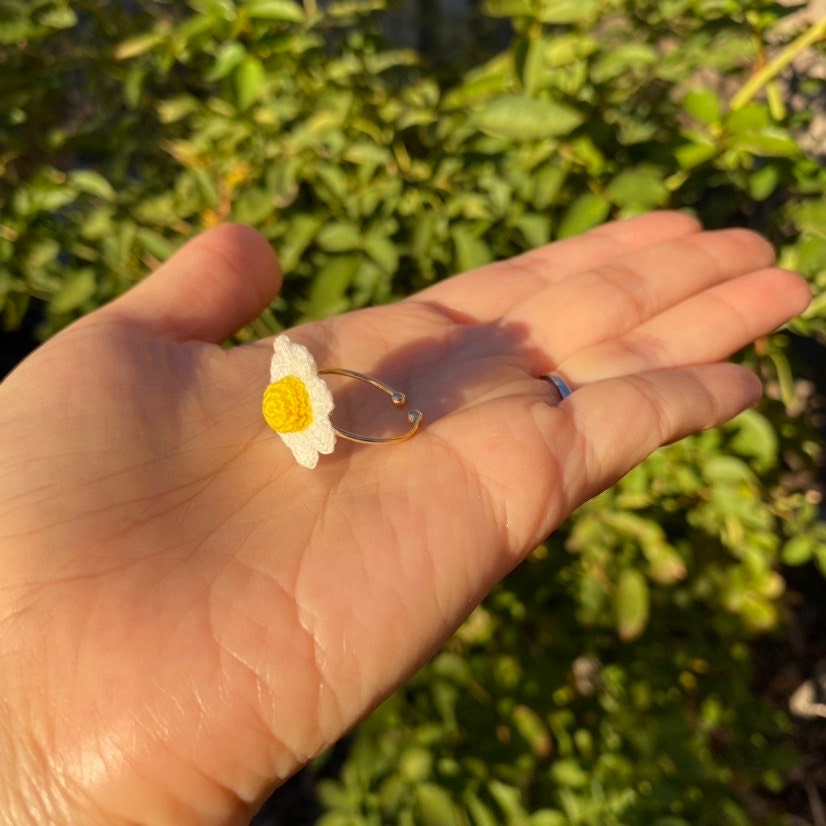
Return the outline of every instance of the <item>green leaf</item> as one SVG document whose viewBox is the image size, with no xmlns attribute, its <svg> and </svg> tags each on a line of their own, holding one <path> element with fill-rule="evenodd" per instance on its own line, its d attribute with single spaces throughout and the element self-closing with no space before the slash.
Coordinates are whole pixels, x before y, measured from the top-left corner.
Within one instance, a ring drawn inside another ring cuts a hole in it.
<svg viewBox="0 0 826 826">
<path fill-rule="evenodd" d="M 65 29 L 70 28 L 76 25 L 78 21 L 77 15 L 71 8 L 64 6 L 65 7 L 54 8 L 39 16 L 38 21 L 41 24 L 54 29 Z"/>
<path fill-rule="evenodd" d="M 547 727 L 541 716 L 535 711 L 524 705 L 518 705 L 514 710 L 512 717 L 515 728 L 530 747 L 534 754 L 541 757 L 549 755 L 551 748 L 551 741 Z"/>
<path fill-rule="evenodd" d="M 193 15 L 178 25 L 172 32 L 172 42 L 176 57 L 187 56 L 189 48 L 200 49 L 199 42 L 212 38 L 215 31 L 222 25 L 213 18 L 208 16 Z"/>
<path fill-rule="evenodd" d="M 421 783 L 429 779 L 432 775 L 434 758 L 431 752 L 420 746 L 410 746 L 398 759 L 398 771 L 405 780 L 410 783 Z"/>
<path fill-rule="evenodd" d="M 236 102 L 239 109 L 243 111 L 249 108 L 259 97 L 263 88 L 266 75 L 263 65 L 257 57 L 247 55 L 240 64 L 234 74 Z"/>
<path fill-rule="evenodd" d="M 713 89 L 704 88 L 690 90 L 683 99 L 683 107 L 687 114 L 696 120 L 708 125 L 716 124 L 720 122 L 722 114 L 722 109 L 719 97 Z"/>
<path fill-rule="evenodd" d="M 534 13 L 534 4 L 529 0 L 485 0 L 482 9 L 483 13 L 492 17 L 503 17 L 507 18 L 524 17 L 533 17 Z"/>
<path fill-rule="evenodd" d="M 113 228 L 113 210 L 106 208 L 101 208 L 93 211 L 87 216 L 80 229 L 80 236 L 84 239 L 94 241 L 98 241 L 105 237 L 111 235 Z"/>
<path fill-rule="evenodd" d="M 584 788 L 588 783 L 590 778 L 578 761 L 572 758 L 555 760 L 550 769 L 551 778 L 557 785 L 569 788 Z"/>
<path fill-rule="evenodd" d="M 322 815 L 316 822 L 314 826 L 373 826 L 361 816 L 346 812 L 337 812 L 333 811 Z"/>
<path fill-rule="evenodd" d="M 493 258 L 490 248 L 476 233 L 473 229 L 466 225 L 459 224 L 451 227 L 450 232 L 454 243 L 457 267 L 459 272 L 464 272 L 489 263 Z"/>
<path fill-rule="evenodd" d="M 367 235 L 364 244 L 364 250 L 387 274 L 391 275 L 395 273 L 398 267 L 399 254 L 397 246 L 389 237 L 372 233 Z"/>
<path fill-rule="evenodd" d="M 550 216 L 543 214 L 526 214 L 521 216 L 515 223 L 515 227 L 520 230 L 526 241 L 529 247 L 538 247 L 548 243 L 550 239 L 551 227 Z"/>
<path fill-rule="evenodd" d="M 749 133 L 757 132 L 771 125 L 769 112 L 764 106 L 756 104 L 751 104 L 730 112 L 725 123 L 727 131 L 732 134 Z"/>
<path fill-rule="evenodd" d="M 690 170 L 716 157 L 719 152 L 719 148 L 709 140 L 705 140 L 682 145 L 676 149 L 675 156 L 682 170 Z"/>
<path fill-rule="evenodd" d="M 772 128 L 766 128 L 760 132 L 750 133 L 740 133 L 732 143 L 732 147 L 740 150 L 744 150 L 752 154 L 767 157 L 792 157 L 800 153 L 797 142 L 787 133 L 781 130 Z"/>
<path fill-rule="evenodd" d="M 159 32 L 152 32 L 134 36 L 123 41 L 115 47 L 113 54 L 116 59 L 121 60 L 126 60 L 143 54 L 151 50 L 164 41 L 167 35 Z"/>
<path fill-rule="evenodd" d="M 500 822 L 489 806 L 484 803 L 477 795 L 472 792 L 465 792 L 462 798 L 468 813 L 472 819 L 473 826 L 501 826 Z"/>
<path fill-rule="evenodd" d="M 518 787 L 496 780 L 490 780 L 488 783 L 488 791 L 495 800 L 506 817 L 506 823 L 517 823 L 523 820 L 527 816 L 522 799 L 522 792 Z"/>
<path fill-rule="evenodd" d="M 756 201 L 763 201 L 770 197 L 776 190 L 781 180 L 781 173 L 780 169 L 776 163 L 768 163 L 751 174 L 748 181 L 748 188 L 750 197 Z"/>
<path fill-rule="evenodd" d="M 598 225 L 604 221 L 610 212 L 610 203 L 602 196 L 596 193 L 586 192 L 577 198 L 565 212 L 557 232 L 559 238 L 571 237 Z"/>
<path fill-rule="evenodd" d="M 437 217 L 433 211 L 425 210 L 414 217 L 412 236 L 410 240 L 412 255 L 419 261 L 430 261 L 437 228 Z"/>
<path fill-rule="evenodd" d="M 344 295 L 352 283 L 362 259 L 360 254 L 334 256 L 328 259 L 320 269 L 314 278 L 303 316 L 303 320 L 323 318 L 349 309 L 349 303 Z"/>
<path fill-rule="evenodd" d="M 540 4 L 539 19 L 542 23 L 557 24 L 570 24 L 592 19 L 597 16 L 600 6 L 599 0 L 545 0 Z"/>
<path fill-rule="evenodd" d="M 81 170 L 72 171 L 69 176 L 69 182 L 73 186 L 80 192 L 93 195 L 107 201 L 111 201 L 115 200 L 117 196 L 114 189 L 106 178 L 100 174 L 92 170 Z"/>
<path fill-rule="evenodd" d="M 817 279 L 820 273 L 826 271 L 826 236 L 813 235 L 803 239 L 793 248 L 794 258 L 794 268 L 800 270 L 804 275 L 811 276 Z"/>
<path fill-rule="evenodd" d="M 442 109 L 448 111 L 456 109 L 463 109 L 470 105 L 487 99 L 494 95 L 504 91 L 509 87 L 508 66 L 501 59 L 495 59 L 484 67 L 485 71 L 472 72 L 467 75 L 463 83 L 447 92 L 442 99 Z"/>
<path fill-rule="evenodd" d="M 755 410 L 750 409 L 740 413 L 728 426 L 736 430 L 736 434 L 732 440 L 731 445 L 732 449 L 741 455 L 753 458 L 758 469 L 765 470 L 776 466 L 778 460 L 779 440 L 774 428 L 766 418 Z"/>
<path fill-rule="evenodd" d="M 817 234 L 821 233 L 826 225 L 826 192 L 824 192 L 823 197 L 816 199 L 810 199 L 803 202 L 794 207 L 792 211 L 793 217 L 800 229 Z"/>
<path fill-rule="evenodd" d="M 491 136 L 515 140 L 531 140 L 554 137 L 570 133 L 584 121 L 584 116 L 574 108 L 564 104 L 548 100 L 538 100 L 516 95 L 507 95 L 495 99 L 476 114 L 474 120 L 481 131 Z"/>
<path fill-rule="evenodd" d="M 669 192 L 664 182 L 664 177 L 659 169 L 649 166 L 639 166 L 619 173 L 606 187 L 605 194 L 616 205 L 622 208 L 632 208 L 642 210 L 649 210 L 665 205 L 669 196 Z"/>
<path fill-rule="evenodd" d="M 133 109 L 137 107 L 142 97 L 144 90 L 144 86 L 148 71 L 147 67 L 138 62 L 130 65 L 122 87 L 124 100 L 129 107 Z"/>
<path fill-rule="evenodd" d="M 205 76 L 205 80 L 212 82 L 226 77 L 240 65 L 247 55 L 246 51 L 241 43 L 233 41 L 223 44 L 216 55 L 215 60 L 212 66 Z"/>
<path fill-rule="evenodd" d="M 237 12 L 234 0 L 187 0 L 188 5 L 198 12 L 220 18 L 227 21 L 231 21 L 235 19 Z"/>
<path fill-rule="evenodd" d="M 542 809 L 530 814 L 529 826 L 568 826 L 569 822 L 568 818 L 561 812 L 548 809 Z"/>
<path fill-rule="evenodd" d="M 164 261 L 171 257 L 179 245 L 167 238 L 157 231 L 147 228 L 139 228 L 137 232 L 137 238 L 147 252 L 159 261 Z"/>
<path fill-rule="evenodd" d="M 616 626 L 619 637 L 624 641 L 629 642 L 640 636 L 646 627 L 649 615 L 649 593 L 647 580 L 640 572 L 634 569 L 627 568 L 622 570 L 619 576 L 614 593 L 614 609 Z"/>
<path fill-rule="evenodd" d="M 417 813 L 416 822 L 418 826 L 460 826 L 461 822 L 457 816 L 457 812 L 450 795 L 446 790 L 432 783 L 420 783 L 415 788 L 415 794 Z"/>
<path fill-rule="evenodd" d="M 809 306 L 803 314 L 803 319 L 826 319 L 826 292 L 822 292 L 814 297 Z"/>
<path fill-rule="evenodd" d="M 304 252 L 314 239 L 318 231 L 324 223 L 324 219 L 319 216 L 311 214 L 298 214 L 290 220 L 284 237 L 278 245 L 278 258 L 285 273 L 290 273 L 296 268 Z"/>
<path fill-rule="evenodd" d="M 74 201 L 78 193 L 71 187 L 60 184 L 53 180 L 36 179 L 26 186 L 19 187 L 14 192 L 12 204 L 14 210 L 20 218 L 30 219 L 40 212 L 56 213 L 64 206 Z"/>
<path fill-rule="evenodd" d="M 578 32 L 559 34 L 550 39 L 545 39 L 544 63 L 546 68 L 551 69 L 569 65 L 588 57 L 599 50 L 599 39 Z"/>
<path fill-rule="evenodd" d="M 750 483 L 754 482 L 754 473 L 744 461 L 733 456 L 711 454 L 703 464 L 703 475 L 710 482 L 723 484 Z"/>
<path fill-rule="evenodd" d="M 326 11 L 331 17 L 336 18 L 348 17 L 368 14 L 384 9 L 386 0 L 337 0 L 326 5 Z"/>
<path fill-rule="evenodd" d="M 662 542 L 649 545 L 642 548 L 649 563 L 648 572 L 649 577 L 655 581 L 664 584 L 670 584 L 681 580 L 685 577 L 687 572 L 685 562 L 675 549 L 666 543 Z"/>
<path fill-rule="evenodd" d="M 533 38 L 519 42 L 516 50 L 516 66 L 522 85 L 527 96 L 532 97 L 539 86 L 543 73 L 545 42 L 539 38 Z"/>
<path fill-rule="evenodd" d="M 587 176 L 594 180 L 600 180 L 610 165 L 606 157 L 588 134 L 581 134 L 570 141 L 569 146 L 572 158 L 576 164 L 582 165 Z M 577 189 L 581 191 L 584 187 L 581 183 Z"/>
<path fill-rule="evenodd" d="M 787 565 L 794 566 L 802 565 L 808 562 L 813 556 L 815 545 L 811 537 L 803 535 L 799 535 L 792 538 L 784 545 L 781 556 L 783 563 Z"/>
<path fill-rule="evenodd" d="M 250 18 L 300 23 L 305 19 L 304 10 L 300 5 L 292 0 L 250 0 L 245 7 Z"/>
<path fill-rule="evenodd" d="M 657 49 L 647 44 L 630 42 L 605 52 L 595 62 L 591 70 L 591 78 L 594 82 L 602 84 L 637 70 L 643 70 L 656 64 L 658 59 Z"/>
<path fill-rule="evenodd" d="M 274 212 L 276 206 L 273 197 L 270 192 L 260 187 L 253 187 L 243 192 L 233 203 L 232 212 L 233 220 L 252 225 L 258 225 Z"/>
<path fill-rule="evenodd" d="M 329 189 L 329 193 L 322 192 L 322 197 L 325 202 L 330 203 L 334 203 L 338 202 L 347 204 L 350 199 L 350 192 L 349 188 L 350 182 L 346 174 L 341 167 L 334 165 L 324 165 L 316 170 L 316 175 L 320 183 L 322 183 L 324 188 Z"/>
<path fill-rule="evenodd" d="M 535 193 L 533 199 L 533 206 L 537 209 L 542 210 L 557 202 L 558 196 L 570 170 L 570 166 L 553 161 L 541 167 L 534 175 L 535 183 Z"/>
<path fill-rule="evenodd" d="M 174 123 L 191 114 L 199 109 L 200 103 L 197 99 L 190 95 L 181 95 L 163 100 L 159 100 L 156 105 L 160 121 L 165 124 Z"/>
<path fill-rule="evenodd" d="M 480 193 L 474 192 L 462 192 L 448 202 L 446 211 L 448 216 L 451 218 L 459 216 L 469 219 L 491 219 L 493 216 L 490 206 L 490 198 Z"/>
<path fill-rule="evenodd" d="M 372 168 L 388 163 L 392 157 L 390 151 L 385 147 L 369 141 L 357 141 L 348 145 L 343 156 L 345 160 L 351 163 Z"/>
<path fill-rule="evenodd" d="M 298 177 L 300 165 L 300 160 L 296 157 L 291 157 L 280 161 L 275 161 L 274 165 L 267 171 L 266 176 L 267 187 L 272 195 L 273 202 L 279 209 L 285 209 L 294 202 L 299 192 L 299 184 Z"/>
<path fill-rule="evenodd" d="M 49 303 L 49 307 L 52 313 L 59 314 L 68 313 L 78 309 L 94 295 L 96 288 L 96 278 L 94 270 L 90 268 L 83 268 L 72 273 L 54 295 Z"/>
<path fill-rule="evenodd" d="M 358 805 L 358 798 L 354 795 L 353 790 L 347 787 L 342 783 L 336 780 L 328 778 L 322 778 L 315 785 L 315 791 L 318 798 L 322 805 L 328 808 L 337 808 L 342 810 L 341 817 L 349 809 Z"/>
<path fill-rule="evenodd" d="M 39 271 L 44 269 L 57 258 L 61 250 L 60 245 L 54 238 L 39 238 L 29 250 L 25 257 L 25 270 L 36 277 L 39 275 Z"/>
<path fill-rule="evenodd" d="M 821 576 L 826 577 L 826 543 L 819 543 L 814 549 L 814 558 L 820 572 Z"/>
<path fill-rule="evenodd" d="M 363 240 L 363 231 L 361 227 L 355 224 L 347 222 L 334 222 L 328 224 L 321 229 L 317 236 L 317 242 L 322 249 L 329 252 L 342 252 L 361 248 Z"/>
</svg>

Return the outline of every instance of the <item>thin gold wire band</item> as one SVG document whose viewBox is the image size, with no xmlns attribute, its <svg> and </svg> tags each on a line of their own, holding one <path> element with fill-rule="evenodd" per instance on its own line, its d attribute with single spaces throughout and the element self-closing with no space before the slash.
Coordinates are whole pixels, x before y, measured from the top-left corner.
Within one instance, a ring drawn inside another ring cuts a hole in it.
<svg viewBox="0 0 826 826">
<path fill-rule="evenodd" d="M 375 444 L 399 442 L 409 439 L 416 433 L 423 419 L 423 413 L 417 409 L 408 410 L 407 418 L 411 425 L 409 430 L 397 436 L 377 437 L 361 435 L 342 429 L 331 423 L 338 436 L 350 441 L 366 444 Z M 319 375 L 324 374 L 333 374 L 347 377 L 362 381 L 380 390 L 389 396 L 394 407 L 404 407 L 407 402 L 406 394 L 395 390 L 385 383 L 371 376 L 356 371 L 343 368 L 323 368 L 318 370 Z"/>
</svg>

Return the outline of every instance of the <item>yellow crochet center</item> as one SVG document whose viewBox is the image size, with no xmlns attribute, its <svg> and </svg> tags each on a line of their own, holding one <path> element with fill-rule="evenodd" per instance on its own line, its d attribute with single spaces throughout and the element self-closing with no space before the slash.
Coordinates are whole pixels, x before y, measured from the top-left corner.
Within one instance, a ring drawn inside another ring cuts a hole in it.
<svg viewBox="0 0 826 826">
<path fill-rule="evenodd" d="M 290 433 L 302 431 L 310 425 L 313 419 L 310 399 L 305 383 L 293 375 L 289 375 L 267 386 L 264 394 L 262 408 L 264 418 L 268 425 L 277 432 Z"/>
</svg>

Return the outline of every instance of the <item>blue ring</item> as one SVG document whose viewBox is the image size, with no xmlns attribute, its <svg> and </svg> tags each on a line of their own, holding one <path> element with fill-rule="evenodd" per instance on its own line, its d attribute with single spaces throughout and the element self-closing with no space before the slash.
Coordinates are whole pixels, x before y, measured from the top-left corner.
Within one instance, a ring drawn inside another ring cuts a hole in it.
<svg viewBox="0 0 826 826">
<path fill-rule="evenodd" d="M 563 400 L 572 394 L 572 389 L 562 377 L 555 373 L 549 373 L 542 376 L 552 382 L 559 392 Z"/>
</svg>

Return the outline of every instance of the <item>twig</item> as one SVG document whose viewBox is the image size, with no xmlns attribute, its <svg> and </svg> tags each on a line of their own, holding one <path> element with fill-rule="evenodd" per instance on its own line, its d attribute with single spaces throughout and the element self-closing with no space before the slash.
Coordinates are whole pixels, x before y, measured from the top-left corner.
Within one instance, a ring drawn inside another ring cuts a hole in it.
<svg viewBox="0 0 826 826">
<path fill-rule="evenodd" d="M 777 75 L 797 58 L 799 54 L 822 38 L 826 37 L 826 17 L 814 23 L 811 27 L 796 38 L 777 55 L 754 74 L 731 99 L 730 107 L 733 111 L 743 107 Z"/>
</svg>

